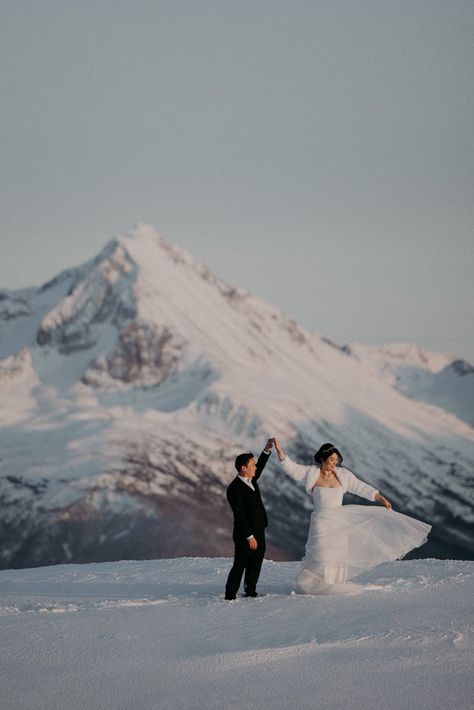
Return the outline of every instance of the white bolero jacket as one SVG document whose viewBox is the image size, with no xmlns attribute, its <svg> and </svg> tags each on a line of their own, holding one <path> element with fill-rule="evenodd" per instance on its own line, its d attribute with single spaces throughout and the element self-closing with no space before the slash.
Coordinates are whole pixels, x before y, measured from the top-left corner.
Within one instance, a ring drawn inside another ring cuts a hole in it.
<svg viewBox="0 0 474 710">
<path fill-rule="evenodd" d="M 336 467 L 336 473 L 337 477 L 343 489 L 343 493 L 348 492 L 369 500 L 373 501 L 375 496 L 379 491 L 373 487 L 357 478 L 352 472 L 345 468 L 341 467 Z M 320 467 L 316 465 L 309 466 L 297 464 L 286 455 L 285 459 L 280 462 L 288 475 L 297 481 L 304 482 L 305 487 L 308 494 L 312 494 L 312 490 L 316 481 L 320 474 Z"/>
</svg>

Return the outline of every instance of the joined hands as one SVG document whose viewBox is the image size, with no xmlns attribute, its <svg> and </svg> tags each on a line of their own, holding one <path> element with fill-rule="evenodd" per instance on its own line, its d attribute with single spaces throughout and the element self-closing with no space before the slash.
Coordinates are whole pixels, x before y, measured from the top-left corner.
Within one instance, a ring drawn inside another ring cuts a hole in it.
<svg viewBox="0 0 474 710">
<path fill-rule="evenodd" d="M 264 450 L 267 454 L 270 452 L 273 446 L 274 446 L 277 452 L 280 461 L 283 461 L 286 456 L 284 451 L 275 437 L 268 438 L 268 440 Z"/>
</svg>

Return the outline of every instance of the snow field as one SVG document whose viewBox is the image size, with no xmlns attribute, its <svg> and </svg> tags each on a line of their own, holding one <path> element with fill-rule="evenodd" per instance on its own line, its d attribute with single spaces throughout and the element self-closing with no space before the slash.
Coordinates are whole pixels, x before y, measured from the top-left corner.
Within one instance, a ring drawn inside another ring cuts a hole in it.
<svg viewBox="0 0 474 710">
<path fill-rule="evenodd" d="M 365 586 L 359 594 L 347 597 L 292 595 L 297 563 L 264 562 L 259 588 L 265 597 L 224 602 L 223 589 L 231 561 L 225 558 L 182 558 L 173 560 L 72 565 L 0 572 L 0 615 L 2 706 L 5 710 L 95 710 L 268 709 L 334 710 L 343 708 L 461 710 L 472 709 L 474 645 L 472 603 L 474 588 L 474 562 L 426 560 L 401 561 L 381 566 L 356 580 Z"/>
</svg>

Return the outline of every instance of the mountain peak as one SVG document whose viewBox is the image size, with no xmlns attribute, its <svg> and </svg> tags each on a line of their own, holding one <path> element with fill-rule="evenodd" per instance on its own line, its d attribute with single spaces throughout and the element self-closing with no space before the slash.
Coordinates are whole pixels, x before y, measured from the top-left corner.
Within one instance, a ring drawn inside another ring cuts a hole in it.
<svg viewBox="0 0 474 710">
<path fill-rule="evenodd" d="M 407 396 L 381 376 L 388 360 L 398 372 L 403 364 L 423 362 L 422 374 L 435 364 L 404 346 L 396 346 L 391 354 L 376 352 L 372 369 L 370 351 L 354 348 L 353 358 L 296 324 L 272 306 L 222 282 L 184 250 L 165 241 L 154 227 L 141 224 L 114 239 L 93 260 L 61 274 L 45 288 L 0 295 L 0 327 L 2 426 L 5 477 L 0 478 L 0 493 L 8 510 L 16 510 L 15 526 L 6 519 L 0 533 L 7 541 L 0 564 L 31 564 L 32 560 L 64 561 L 132 554 L 152 540 L 147 554 L 223 554 L 219 541 L 229 513 L 223 489 L 233 470 L 232 460 L 239 450 L 256 450 L 269 435 L 277 435 L 301 462 L 312 461 L 312 452 L 323 440 L 339 441 L 349 466 L 355 461 L 364 477 L 392 495 L 403 509 L 424 518 L 427 500 L 438 525 L 459 549 L 470 549 L 472 537 L 458 522 L 471 510 L 464 501 L 472 468 L 472 428 L 453 415 Z M 265 475 L 268 501 L 281 522 L 271 542 L 286 554 L 300 554 L 305 524 L 303 499 L 274 468 L 275 456 Z M 464 393 L 467 378 L 456 378 Z M 282 502 L 286 501 L 288 514 L 281 516 Z M 418 376 L 420 367 L 406 366 Z"/>
<path fill-rule="evenodd" d="M 320 347 L 327 348 L 317 336 L 307 333 L 275 308 L 220 280 L 203 264 L 198 262 L 184 249 L 166 241 L 155 227 L 139 223 L 131 230 L 111 240 L 94 259 L 70 272 L 49 290 L 49 307 L 42 316 L 37 329 L 36 344 L 44 350 L 44 365 L 49 367 L 46 361 L 47 350 L 52 347 L 62 355 L 82 355 L 83 368 L 79 378 L 83 383 L 110 388 L 116 387 L 154 385 L 191 367 L 207 380 L 210 371 L 217 373 L 233 365 L 241 371 L 272 367 L 285 369 L 288 356 L 294 358 L 293 346 L 297 344 L 299 354 L 309 353 L 312 359 Z"/>
<path fill-rule="evenodd" d="M 126 249 L 130 256 L 140 266 L 146 268 L 150 266 L 150 258 L 152 261 L 152 266 L 157 257 L 164 252 L 172 258 L 175 263 L 180 263 L 190 265 L 197 266 L 197 263 L 190 253 L 181 247 L 171 243 L 164 239 L 159 231 L 154 226 L 143 223 L 137 223 L 132 230 L 123 233 L 116 239 L 111 242 L 117 244 Z"/>
</svg>

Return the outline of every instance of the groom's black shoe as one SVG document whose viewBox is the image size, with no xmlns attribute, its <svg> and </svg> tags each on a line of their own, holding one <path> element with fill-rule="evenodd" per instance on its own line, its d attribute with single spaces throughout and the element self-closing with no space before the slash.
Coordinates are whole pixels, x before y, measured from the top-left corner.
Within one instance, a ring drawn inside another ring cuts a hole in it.
<svg viewBox="0 0 474 710">
<path fill-rule="evenodd" d="M 234 596 L 225 595 L 225 600 L 230 600 L 228 601 L 234 600 L 237 598 Z"/>
<path fill-rule="evenodd" d="M 246 593 L 245 592 L 244 597 L 248 597 L 253 598 L 264 596 L 263 594 L 260 594 L 256 592 L 252 592 L 254 593 Z"/>
</svg>

